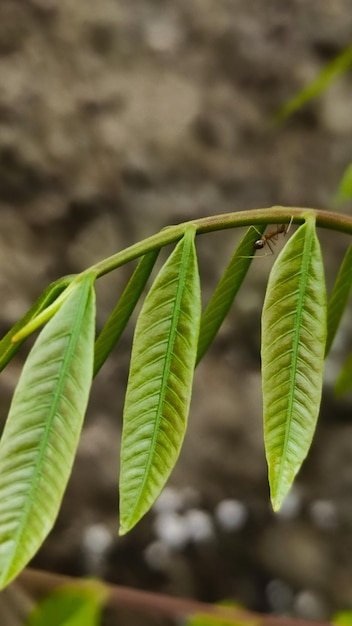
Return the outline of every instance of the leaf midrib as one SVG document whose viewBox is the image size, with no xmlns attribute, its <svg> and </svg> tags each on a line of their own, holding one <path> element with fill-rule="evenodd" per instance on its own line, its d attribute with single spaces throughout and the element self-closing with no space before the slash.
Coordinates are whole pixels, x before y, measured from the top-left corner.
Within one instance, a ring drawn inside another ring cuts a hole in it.
<svg viewBox="0 0 352 626">
<path fill-rule="evenodd" d="M 190 231 L 185 233 L 183 241 L 183 248 L 179 266 L 180 269 L 176 294 L 174 300 L 174 310 L 177 312 L 172 317 L 170 328 L 168 335 L 168 349 L 165 355 L 162 379 L 162 382 L 156 414 L 156 418 L 148 454 L 148 458 L 145 467 L 144 475 L 136 496 L 134 500 L 135 503 L 130 518 L 138 510 L 153 461 L 153 457 L 156 452 L 156 445 L 163 413 L 162 409 L 164 405 L 168 386 L 169 375 L 171 368 L 172 357 L 177 333 L 178 322 L 180 318 L 181 308 L 180 304 L 183 296 L 186 282 L 186 278 L 189 270 L 188 260 L 191 254 L 194 238 L 194 233 Z"/>
<path fill-rule="evenodd" d="M 55 393 L 42 438 L 36 463 L 34 465 L 34 470 L 29 489 L 26 504 L 20 517 L 22 521 L 18 524 L 18 528 L 11 539 L 14 546 L 13 554 L 17 554 L 18 546 L 20 543 L 26 523 L 32 507 L 33 495 L 36 492 L 41 474 L 40 470 L 45 459 L 45 454 L 52 430 L 52 425 L 55 418 L 57 406 L 58 406 L 66 378 L 65 371 L 68 363 L 72 355 L 80 335 L 77 331 L 82 322 L 84 310 L 88 302 L 89 295 L 88 291 L 91 285 L 91 279 L 81 287 L 81 293 L 77 305 L 77 311 L 71 331 L 67 333 L 68 339 L 68 343 L 66 347 L 58 382 L 57 389 Z M 6 574 L 7 575 L 11 565 L 11 562 L 7 565 Z M 6 571 L 2 571 L 3 579 Z"/>
<path fill-rule="evenodd" d="M 290 386 L 291 392 L 288 397 L 287 418 L 285 421 L 286 424 L 283 448 L 276 482 L 277 486 L 281 484 L 282 478 L 286 463 L 286 458 L 293 416 L 293 409 L 295 393 L 295 383 L 298 367 L 298 351 L 302 318 L 303 314 L 306 289 L 309 278 L 309 274 L 308 270 L 310 261 L 310 253 L 312 248 L 313 238 L 313 224 L 307 220 L 306 225 L 307 231 L 305 235 L 298 292 L 298 302 L 295 315 L 296 323 L 294 326 L 292 345 L 293 356 L 290 368 Z"/>
</svg>

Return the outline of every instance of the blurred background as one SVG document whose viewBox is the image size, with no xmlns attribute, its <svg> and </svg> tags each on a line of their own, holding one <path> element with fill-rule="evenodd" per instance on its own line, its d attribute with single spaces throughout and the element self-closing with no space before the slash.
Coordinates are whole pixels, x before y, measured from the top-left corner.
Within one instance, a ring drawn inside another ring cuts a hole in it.
<svg viewBox="0 0 352 626">
<path fill-rule="evenodd" d="M 352 0 L 99 0 L 0 0 L 0 330 L 4 335 L 49 282 L 64 274 L 78 272 L 94 262 L 171 224 L 208 215 L 277 204 L 351 211 L 352 201 L 338 202 L 336 196 L 343 173 L 352 159 L 352 70 L 345 71 L 319 95 L 282 122 L 275 123 L 276 113 L 322 71 L 336 56 L 352 45 Z M 352 608 L 352 446 L 351 398 L 334 400 L 332 385 L 352 338 L 349 309 L 326 367 L 326 382 L 320 421 L 311 453 L 280 515 L 271 513 L 262 438 L 262 412 L 260 394 L 260 309 L 274 255 L 254 260 L 247 279 L 213 347 L 198 368 L 187 436 L 179 462 L 160 500 L 134 531 L 118 539 L 118 456 L 124 391 L 127 377 L 133 325 L 126 330 L 116 350 L 95 381 L 75 468 L 55 528 L 32 563 L 36 567 L 79 576 L 100 576 L 112 582 L 212 602 L 233 600 L 255 610 L 284 613 L 312 619 L 326 619 L 339 608 Z M 205 305 L 242 232 L 227 232 L 199 237 L 197 244 Z M 125 267 L 98 282 L 98 329 L 103 325 L 134 267 Z M 349 241 L 344 236 L 323 232 L 321 236 L 329 289 Z M 29 342 L 0 377 L 1 419 L 4 423 L 13 390 L 29 346 Z M 123 612 L 119 616 L 107 611 L 106 624 L 138 625 L 141 619 Z M 145 616 L 143 624 L 171 623 Z"/>
</svg>

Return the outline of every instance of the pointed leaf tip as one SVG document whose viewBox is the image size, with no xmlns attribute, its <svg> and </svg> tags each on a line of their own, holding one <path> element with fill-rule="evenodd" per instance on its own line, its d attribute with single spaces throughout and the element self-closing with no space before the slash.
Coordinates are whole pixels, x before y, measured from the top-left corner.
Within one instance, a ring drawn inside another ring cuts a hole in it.
<svg viewBox="0 0 352 626">
<path fill-rule="evenodd" d="M 287 488 L 279 493 L 275 494 L 275 498 L 271 496 L 271 502 L 272 508 L 275 513 L 278 513 L 281 509 L 284 504 L 287 497 L 290 491 L 291 487 L 292 486 L 287 486 Z M 293 483 L 294 478 L 293 476 L 292 481 Z"/>
</svg>

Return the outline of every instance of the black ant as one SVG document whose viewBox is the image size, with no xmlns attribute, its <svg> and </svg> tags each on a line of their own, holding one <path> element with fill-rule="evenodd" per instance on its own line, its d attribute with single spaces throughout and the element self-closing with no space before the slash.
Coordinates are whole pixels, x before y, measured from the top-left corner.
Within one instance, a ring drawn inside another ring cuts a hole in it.
<svg viewBox="0 0 352 626">
<path fill-rule="evenodd" d="M 276 242 L 280 234 L 286 235 L 290 227 L 292 220 L 288 225 L 283 224 L 277 226 L 275 230 L 271 231 L 266 234 L 262 235 L 262 237 L 254 242 L 253 245 L 254 249 L 258 250 L 262 249 L 267 245 L 271 253 L 274 254 L 274 251 L 271 242 L 274 243 Z"/>
</svg>

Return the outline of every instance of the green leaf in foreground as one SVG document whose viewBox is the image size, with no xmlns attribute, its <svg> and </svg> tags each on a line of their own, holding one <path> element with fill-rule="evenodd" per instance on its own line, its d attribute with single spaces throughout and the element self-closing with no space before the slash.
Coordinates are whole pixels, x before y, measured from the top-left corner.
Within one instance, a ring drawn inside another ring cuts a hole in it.
<svg viewBox="0 0 352 626">
<path fill-rule="evenodd" d="M 137 322 L 133 345 L 129 379 L 125 403 L 121 455 L 120 490 L 120 534 L 124 534 L 134 526 L 149 509 L 161 491 L 177 460 L 185 433 L 190 401 L 198 339 L 200 315 L 200 287 L 194 239 L 195 233 L 194 228 L 189 228 L 157 276 L 146 298 Z"/>
<path fill-rule="evenodd" d="M 352 387 L 352 353 L 348 355 L 348 356 L 339 373 L 335 386 L 335 392 L 337 396 L 340 396 L 351 391 Z"/>
<path fill-rule="evenodd" d="M 48 286 L 32 306 L 26 313 L 10 330 L 2 339 L 0 342 L 0 370 L 1 372 L 17 352 L 22 344 L 24 340 L 13 343 L 13 337 L 31 321 L 41 313 L 55 301 L 66 288 L 72 280 L 70 277 L 63 277 Z"/>
<path fill-rule="evenodd" d="M 260 238 L 265 229 L 266 225 L 259 225 L 258 228 L 250 227 L 240 242 L 233 255 L 203 314 L 201 319 L 198 346 L 197 363 L 202 359 L 215 337 L 223 322 L 246 275 L 254 256 L 255 251 L 254 247 L 254 241 Z"/>
<path fill-rule="evenodd" d="M 326 331 L 326 291 L 320 247 L 315 230 L 315 219 L 309 215 L 306 223 L 297 230 L 280 253 L 270 275 L 262 315 L 262 375 L 264 418 L 264 435 L 272 503 L 274 511 L 280 508 L 310 447 L 316 425 L 321 398 Z"/>
<path fill-rule="evenodd" d="M 341 320 L 344 311 L 346 306 L 352 285 L 352 244 L 348 249 L 342 263 L 334 285 L 333 290 L 328 302 L 327 335 L 325 355 L 326 357 L 330 350 Z"/>
<path fill-rule="evenodd" d="M 140 260 L 133 274 L 114 309 L 103 328 L 96 341 L 95 346 L 94 375 L 96 375 L 104 363 L 119 339 L 138 301 L 153 268 L 159 252 L 159 249 L 148 253 Z"/>
<path fill-rule="evenodd" d="M 27 621 L 25 626 L 97 626 L 101 625 L 102 609 L 107 596 L 107 593 L 102 584 L 91 582 L 81 586 L 66 586 L 58 588 L 45 598 L 37 605 Z"/>
<path fill-rule="evenodd" d="M 352 626 L 352 611 L 350 610 L 345 610 L 347 611 L 342 611 L 333 616 L 332 623 L 335 626 Z"/>
<path fill-rule="evenodd" d="M 92 378 L 95 323 L 95 312 L 94 275 L 84 275 L 72 288 L 69 296 L 60 309 L 44 328 L 35 343 L 24 366 L 13 400 L 0 444 L 0 589 L 16 576 L 36 552 L 54 524 L 65 488 L 71 471 L 89 395 Z"/>
</svg>

